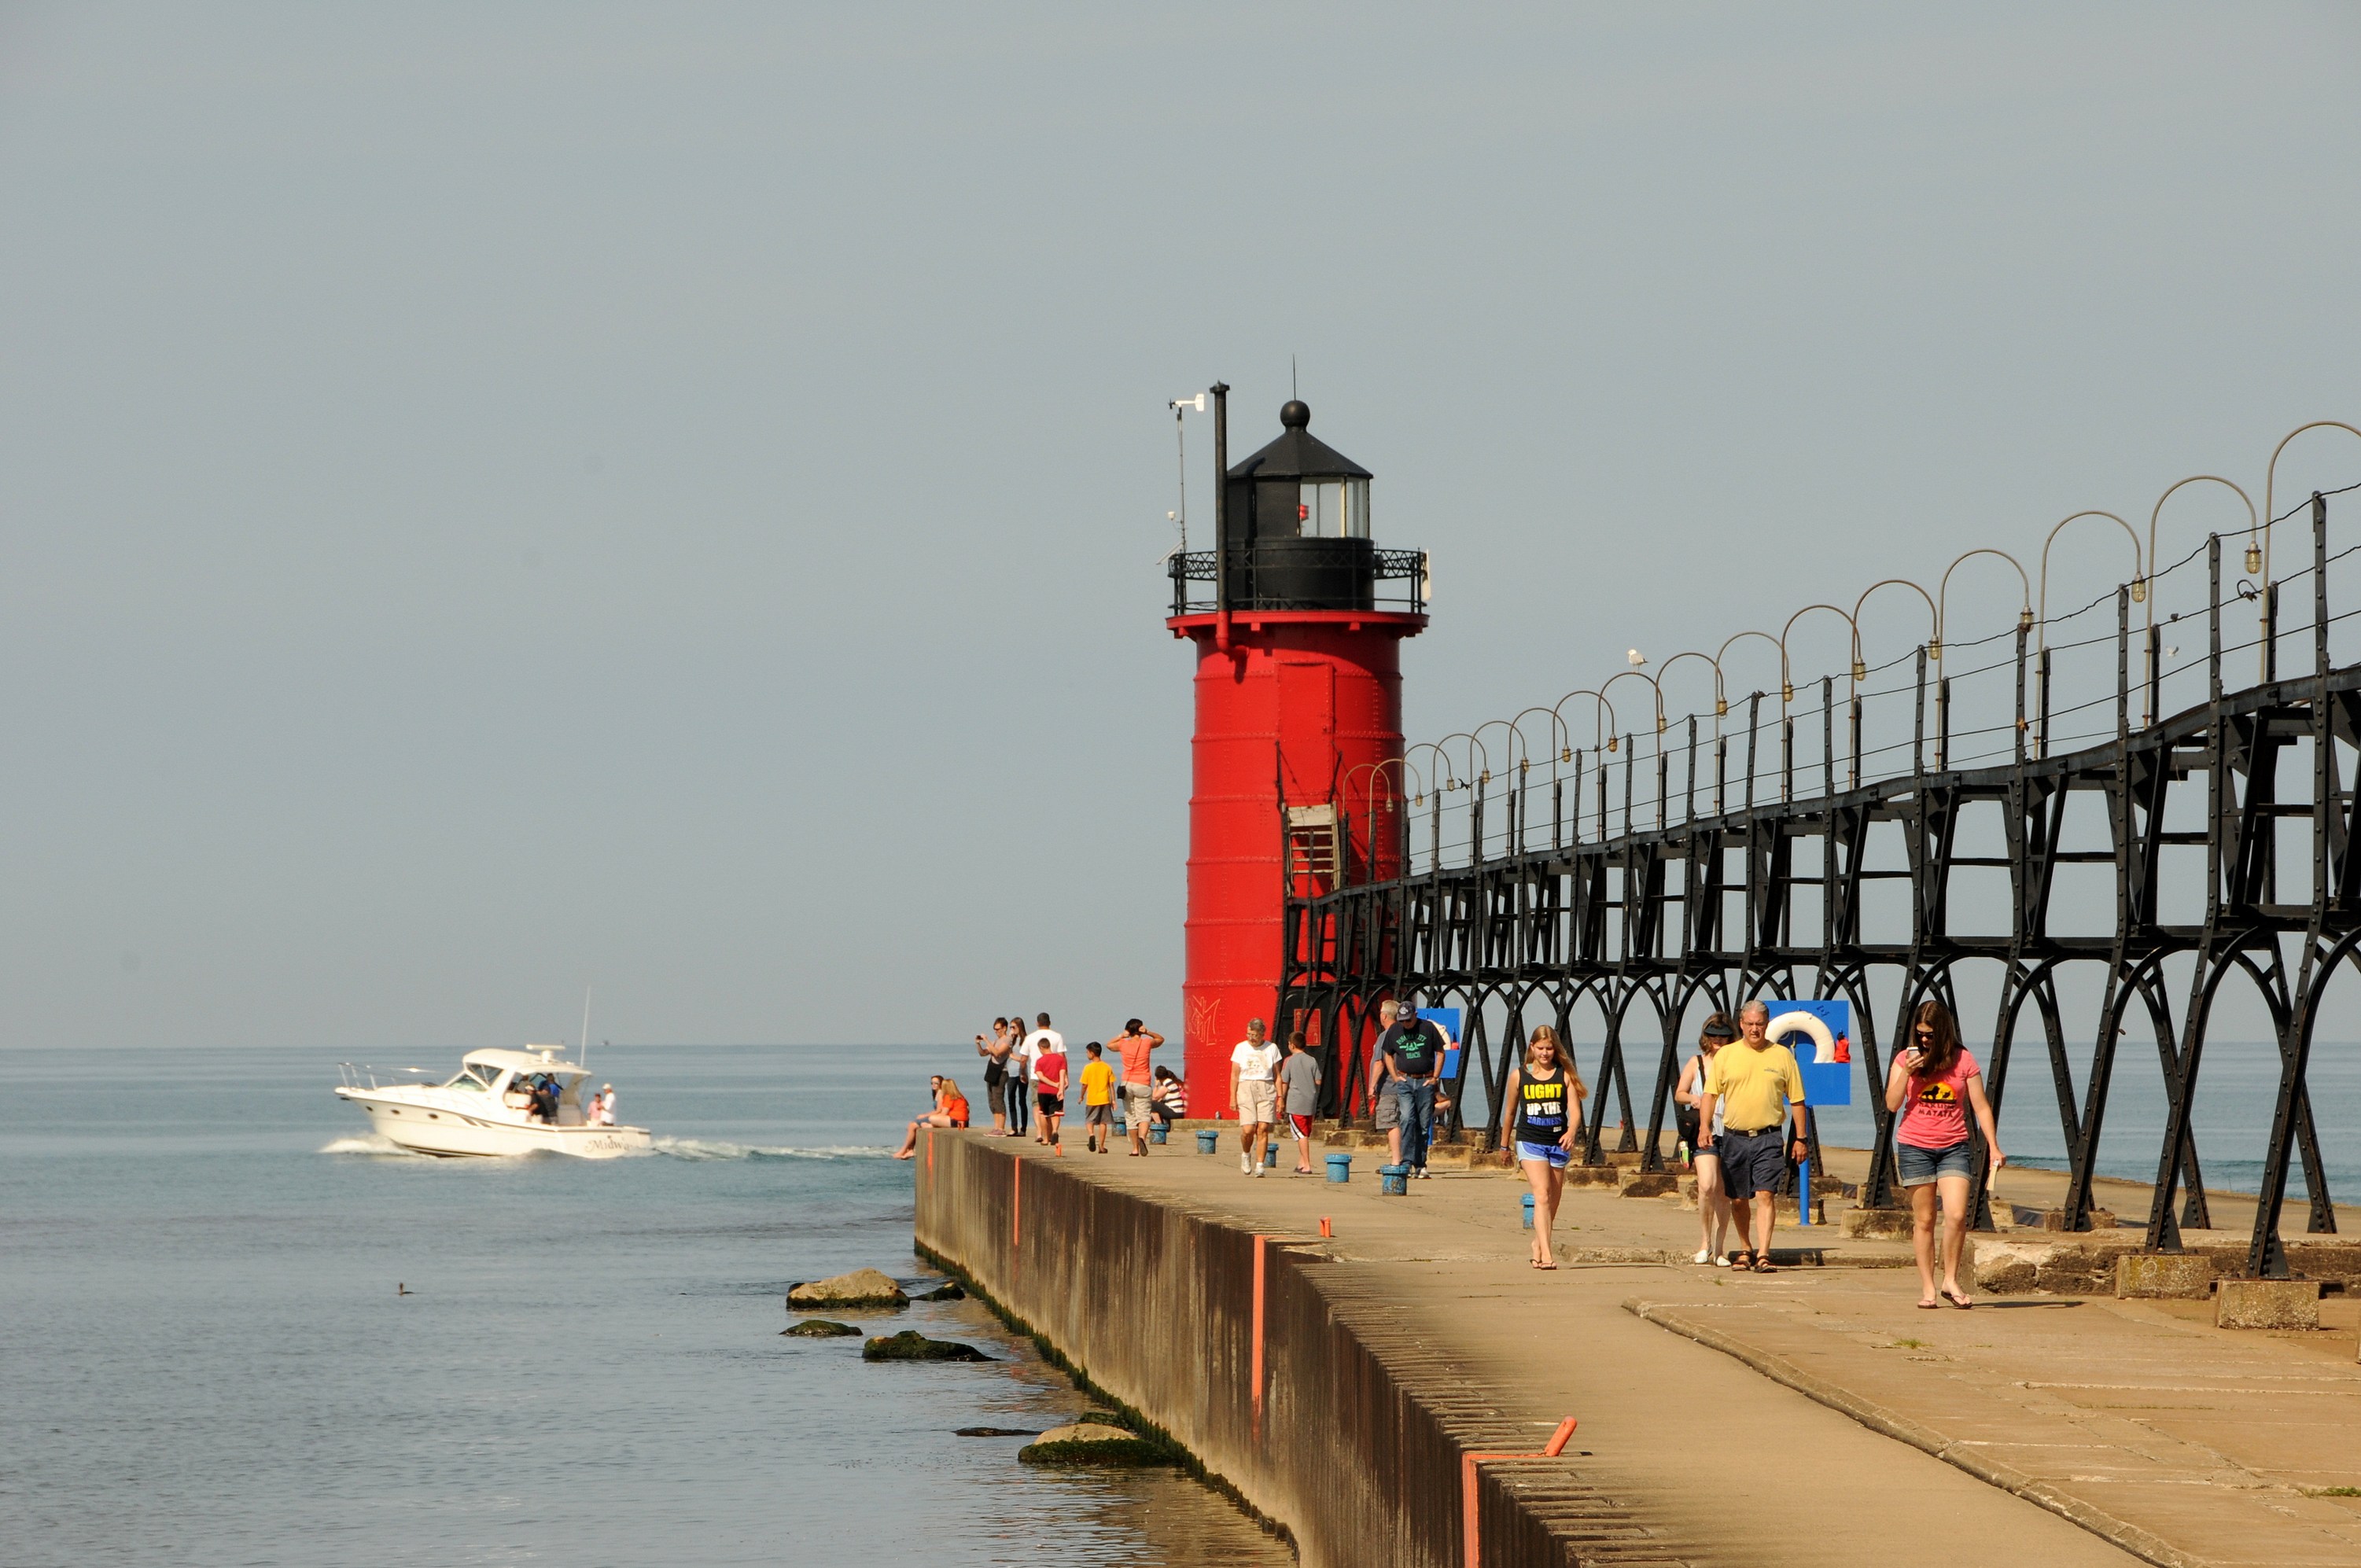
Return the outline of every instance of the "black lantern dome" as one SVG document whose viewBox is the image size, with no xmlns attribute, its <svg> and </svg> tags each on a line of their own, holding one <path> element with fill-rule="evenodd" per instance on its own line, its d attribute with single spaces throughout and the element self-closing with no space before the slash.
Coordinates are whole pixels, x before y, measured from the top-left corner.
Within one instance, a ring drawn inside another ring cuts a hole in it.
<svg viewBox="0 0 2361 1568">
<path fill-rule="evenodd" d="M 1292 399 L 1280 409 L 1281 435 L 1227 471 L 1225 499 L 1231 543 L 1230 597 L 1234 605 L 1272 609 L 1365 609 L 1372 607 L 1377 558 L 1369 535 L 1369 471 L 1309 433 L 1309 405 Z"/>
</svg>

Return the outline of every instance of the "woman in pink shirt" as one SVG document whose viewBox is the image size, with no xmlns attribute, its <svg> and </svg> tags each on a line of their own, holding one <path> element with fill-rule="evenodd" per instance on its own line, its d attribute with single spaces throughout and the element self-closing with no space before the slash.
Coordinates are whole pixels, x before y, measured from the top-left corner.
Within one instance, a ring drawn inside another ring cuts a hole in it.
<svg viewBox="0 0 2361 1568">
<path fill-rule="evenodd" d="M 1973 1164 L 1967 1113 L 1971 1108 L 1986 1147 L 1991 1170 L 2004 1163 L 1976 1058 L 1960 1044 L 1953 1017 L 1944 1004 L 1929 999 L 1916 1009 L 1911 1043 L 1893 1061 L 1886 1089 L 1886 1109 L 1903 1113 L 1894 1135 L 1902 1182 L 1911 1200 L 1916 1255 L 1922 1284 L 1921 1309 L 1934 1309 L 1945 1300 L 1962 1310 L 1973 1304 L 1958 1281 Z M 1939 1301 L 1935 1271 L 1935 1226 L 1938 1194 L 1943 1219 Z"/>
</svg>

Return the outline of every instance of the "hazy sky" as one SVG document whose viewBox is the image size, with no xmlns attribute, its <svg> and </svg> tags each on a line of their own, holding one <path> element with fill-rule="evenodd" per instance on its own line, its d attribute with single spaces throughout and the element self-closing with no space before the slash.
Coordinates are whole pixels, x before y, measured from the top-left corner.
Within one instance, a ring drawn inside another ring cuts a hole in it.
<svg viewBox="0 0 2361 1568">
<path fill-rule="evenodd" d="M 1175 470 L 1169 398 L 1229 379 L 1240 453 L 1273 435 L 1293 355 L 1318 434 L 1375 471 L 1378 540 L 1435 553 L 1434 627 L 1405 652 L 1409 729 L 1432 735 L 1594 682 L 1634 642 L 1696 645 L 1888 574 L 1927 575 L 1971 541 L 2034 549 L 2049 522 L 2085 505 L 2142 517 L 2164 484 L 2202 468 L 2255 483 L 2277 436 L 2307 418 L 2358 416 L 2361 10 L 2351 5 L 1602 8 L 516 5 L 0 7 L 0 1045 L 499 1042 L 572 1035 L 584 985 L 598 987 L 597 1036 L 726 1042 L 962 1038 L 992 1013 L 1048 1006 L 1085 1032 L 1178 1013 L 1191 661 L 1161 626 Z M 2361 442 L 2292 449 L 2282 489 L 2361 478 Z M 2096 535 L 2058 557 L 2086 588 L 2123 575 Z M 2232 518 L 2192 504 L 2173 554 Z M 1884 652 L 1917 637 L 1896 601 Z"/>
</svg>

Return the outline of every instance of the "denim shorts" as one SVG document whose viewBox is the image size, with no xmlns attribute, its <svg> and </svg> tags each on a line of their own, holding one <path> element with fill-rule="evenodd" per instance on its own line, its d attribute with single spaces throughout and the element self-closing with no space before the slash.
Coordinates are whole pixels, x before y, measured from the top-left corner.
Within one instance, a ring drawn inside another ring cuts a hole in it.
<svg viewBox="0 0 2361 1568">
<path fill-rule="evenodd" d="M 1964 1179 L 1972 1179 L 1973 1167 L 1971 1143 L 1963 1141 L 1944 1148 L 1929 1149 L 1898 1143 L 1896 1146 L 1902 1184 L 1905 1188 L 1926 1185 L 1936 1181 L 1938 1177 L 1955 1177 Z"/>
<path fill-rule="evenodd" d="M 1569 1162 L 1569 1151 L 1554 1143 L 1536 1144 L 1520 1139 L 1515 1144 L 1516 1156 L 1520 1162 L 1530 1161 L 1543 1161 L 1555 1168 L 1564 1168 Z"/>
</svg>

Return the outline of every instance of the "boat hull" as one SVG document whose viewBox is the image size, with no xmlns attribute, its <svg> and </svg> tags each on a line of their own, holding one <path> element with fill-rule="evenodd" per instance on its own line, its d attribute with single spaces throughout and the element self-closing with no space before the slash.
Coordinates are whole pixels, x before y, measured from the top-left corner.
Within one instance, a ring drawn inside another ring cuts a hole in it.
<svg viewBox="0 0 2361 1568">
<path fill-rule="evenodd" d="M 498 1120 L 472 1115 L 450 1107 L 340 1087 L 335 1092 L 367 1113 L 376 1132 L 407 1151 L 445 1157 L 511 1157 L 544 1152 L 586 1158 L 611 1158 L 644 1152 L 653 1147 L 649 1130 L 634 1126 L 559 1125 Z"/>
</svg>

